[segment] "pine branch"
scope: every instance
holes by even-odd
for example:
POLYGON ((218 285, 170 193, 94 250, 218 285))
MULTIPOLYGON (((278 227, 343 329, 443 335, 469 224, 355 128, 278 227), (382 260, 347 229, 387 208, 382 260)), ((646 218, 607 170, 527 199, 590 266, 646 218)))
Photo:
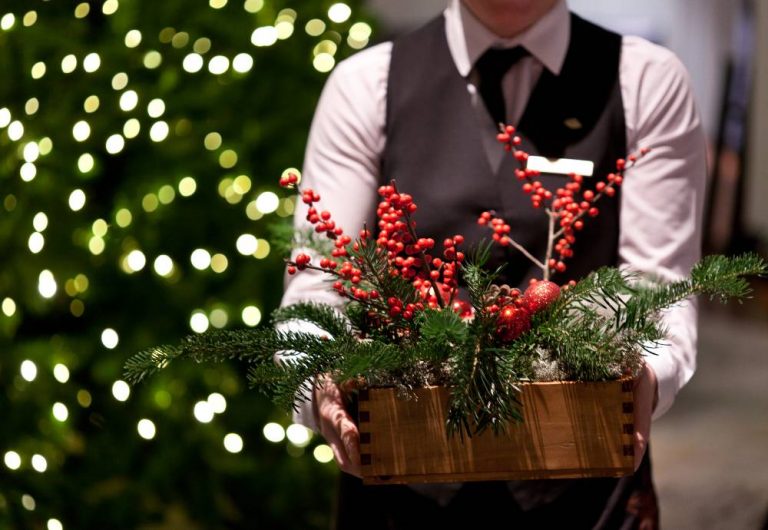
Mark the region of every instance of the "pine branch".
POLYGON ((326 331, 333 337, 341 339, 352 339, 349 323, 345 317, 337 310, 330 305, 311 302, 302 302, 276 309, 272 314, 271 321, 273 325, 292 320, 301 320, 313 323, 322 329, 326 331))

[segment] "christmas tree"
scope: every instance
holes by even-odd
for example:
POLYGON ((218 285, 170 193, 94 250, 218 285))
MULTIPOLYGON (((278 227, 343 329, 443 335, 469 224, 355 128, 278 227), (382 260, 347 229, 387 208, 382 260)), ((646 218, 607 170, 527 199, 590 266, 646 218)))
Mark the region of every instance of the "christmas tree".
POLYGON ((313 528, 326 526, 333 472, 330 449, 246 387, 236 364, 182 367, 132 389, 120 379, 126 357, 151 345, 173 341, 190 331, 255 326, 280 300, 283 265, 268 241, 269 226, 289 219, 296 199, 277 195, 277 178, 300 164, 312 111, 325 78, 338 60, 367 45, 372 32, 355 3, 210 0, 206 2, 132 0, 87 2, 13 1, 0 7, 0 348, 0 454, 0 528, 86 529, 91 528, 313 528))

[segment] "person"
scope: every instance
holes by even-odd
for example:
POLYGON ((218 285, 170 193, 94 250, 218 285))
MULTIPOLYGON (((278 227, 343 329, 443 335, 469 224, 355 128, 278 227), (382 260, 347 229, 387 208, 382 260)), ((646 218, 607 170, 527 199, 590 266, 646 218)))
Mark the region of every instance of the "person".
MULTIPOLYGON (((494 140, 499 121, 518 125, 525 151, 549 157, 592 161, 598 176, 611 172, 617 159, 644 146, 653 150, 628 172, 616 198, 601 202, 601 216, 589 220, 565 274, 553 277, 558 283, 577 278, 602 265, 617 265, 671 279, 686 275, 700 256, 701 217, 706 173, 703 131, 684 66, 670 51, 637 37, 619 36, 571 14, 564 0, 451 0, 443 15, 411 34, 363 51, 340 63, 326 82, 311 128, 303 170, 303 184, 318 191, 339 225, 354 233, 364 224, 375 226, 376 188, 394 178, 399 188, 413 195, 420 208, 416 217, 419 233, 438 239, 461 232, 471 242, 487 236, 474 224, 479 212, 493 208, 513 226, 515 238, 535 247, 544 233, 513 175, 514 162, 494 140)), ((656 347, 656 355, 648 355, 635 389, 636 455, 645 455, 636 474, 626 478, 474 483, 421 486, 361 486, 358 430, 344 403, 342 388, 328 381, 320 382, 296 414, 296 420, 323 434, 342 470, 336 527, 408 528, 420 526, 481 527, 503 520, 518 528, 657 528, 658 516, 647 448, 651 420, 664 414, 695 370, 696 304, 692 300, 667 311, 662 317, 670 332, 668 341, 656 347)), ((287 279, 283 305, 309 299, 341 304, 318 275, 307 271, 287 279)), ((493 258, 507 264, 504 280, 510 285, 525 285, 535 272, 518 254, 508 251, 493 258)), ((306 228, 305 211, 299 206, 295 218, 296 229, 306 228)), ((546 176, 555 186, 563 177, 546 176)))

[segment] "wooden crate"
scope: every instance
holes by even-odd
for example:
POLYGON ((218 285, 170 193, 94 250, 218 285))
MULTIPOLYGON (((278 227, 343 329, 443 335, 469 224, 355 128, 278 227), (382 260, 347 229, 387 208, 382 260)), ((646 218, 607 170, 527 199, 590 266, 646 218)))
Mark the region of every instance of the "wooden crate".
POLYGON ((630 474, 634 467, 633 444, 633 384, 631 379, 592 383, 572 382, 525 383, 521 385, 524 422, 510 425, 506 434, 497 436, 491 431, 462 440, 458 436, 446 437, 445 424, 449 394, 445 388, 436 387, 417 390, 418 400, 398 400, 394 388, 373 388, 360 390, 358 412, 363 480, 365 484, 382 484, 555 478, 616 477, 630 474))

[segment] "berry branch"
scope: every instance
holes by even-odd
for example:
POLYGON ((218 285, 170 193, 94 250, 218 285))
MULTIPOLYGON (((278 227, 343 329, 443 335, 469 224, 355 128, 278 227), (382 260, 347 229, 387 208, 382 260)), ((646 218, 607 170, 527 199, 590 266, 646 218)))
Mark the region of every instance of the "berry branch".
POLYGON ((534 208, 543 209, 548 218, 547 244, 544 259, 540 261, 510 236, 511 228, 506 222, 491 211, 482 213, 477 224, 488 225, 493 229, 493 240, 502 246, 511 246, 517 249, 537 267, 541 270, 543 280, 549 280, 552 274, 566 271, 565 260, 573 255, 572 247, 576 240, 576 232, 583 229, 585 216, 596 217, 600 212, 594 204, 604 196, 614 197, 616 188, 622 184, 625 170, 634 166, 638 160, 651 151, 645 147, 638 152, 616 162, 616 171, 608 174, 605 180, 597 183, 595 187, 596 193, 590 189, 582 190, 583 176, 573 173, 569 175, 569 181, 553 193, 545 188, 538 178, 541 172, 527 168, 528 153, 518 148, 523 140, 515 134, 515 129, 512 125, 501 126, 496 139, 504 145, 504 150, 511 153, 520 165, 515 171, 516 179, 522 183, 522 191, 531 196, 531 204, 534 208))

